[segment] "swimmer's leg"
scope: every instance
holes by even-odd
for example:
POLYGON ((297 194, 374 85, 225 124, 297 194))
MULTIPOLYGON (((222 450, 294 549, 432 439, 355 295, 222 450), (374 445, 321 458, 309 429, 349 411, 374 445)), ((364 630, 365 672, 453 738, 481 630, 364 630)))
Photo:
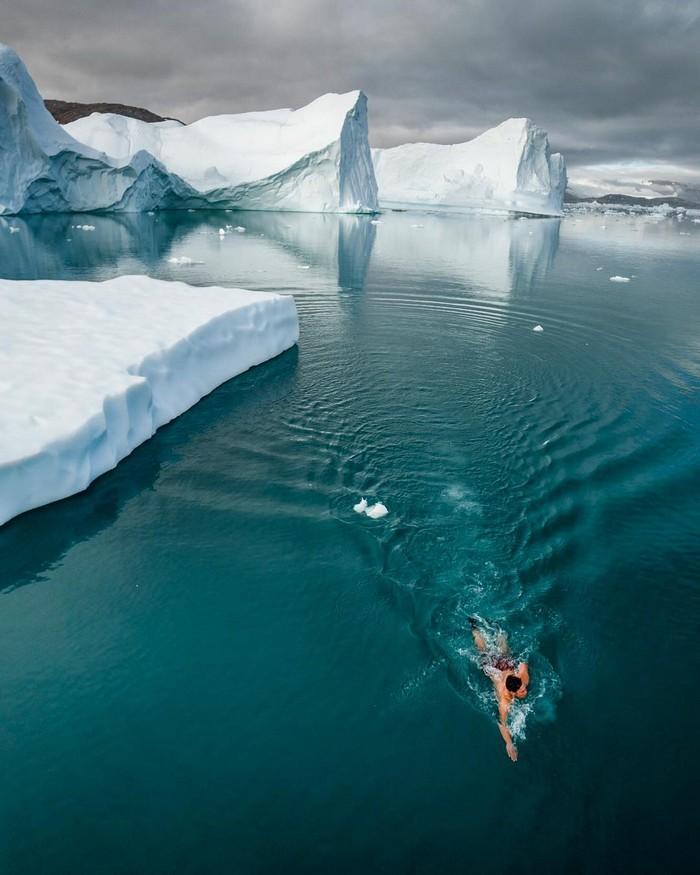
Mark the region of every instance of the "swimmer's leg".
POLYGON ((496 639, 496 645, 498 652, 504 655, 508 655, 510 651, 506 634, 500 630, 496 639))
POLYGON ((486 651, 487 647, 485 639, 482 633, 478 628, 476 619, 473 617, 469 617, 469 621, 472 629, 472 633, 476 647, 479 651, 484 652, 486 651))

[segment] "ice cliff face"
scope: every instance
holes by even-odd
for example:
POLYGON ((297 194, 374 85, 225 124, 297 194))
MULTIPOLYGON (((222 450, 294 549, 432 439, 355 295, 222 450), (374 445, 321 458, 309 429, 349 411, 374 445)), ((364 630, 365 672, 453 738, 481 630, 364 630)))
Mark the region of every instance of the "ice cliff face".
POLYGON ((276 209, 302 211, 367 212, 377 208, 376 185, 368 142, 367 101, 363 93, 356 91, 345 94, 326 94, 301 109, 214 116, 186 125, 170 122, 151 124, 117 115, 96 113, 67 125, 65 130, 79 141, 125 161, 132 160, 142 149, 152 155, 170 172, 188 183, 208 206, 248 209, 276 209))
POLYGON ((500 212, 519 212, 546 215, 561 215, 566 182, 564 158, 559 154, 550 154, 547 134, 528 119, 510 119, 468 142, 452 145, 415 143, 388 149, 374 149, 373 155, 380 205, 389 208, 439 208, 459 210, 472 209, 500 212))
POLYGON ((150 124, 121 116, 96 113, 61 128, 47 111, 31 77, 15 52, 0 44, 0 214, 52 211, 146 210, 171 207, 265 209, 305 211, 369 212, 377 208, 377 192, 368 140, 366 97, 360 92, 325 95, 302 109, 210 117, 190 125, 168 122, 150 124))

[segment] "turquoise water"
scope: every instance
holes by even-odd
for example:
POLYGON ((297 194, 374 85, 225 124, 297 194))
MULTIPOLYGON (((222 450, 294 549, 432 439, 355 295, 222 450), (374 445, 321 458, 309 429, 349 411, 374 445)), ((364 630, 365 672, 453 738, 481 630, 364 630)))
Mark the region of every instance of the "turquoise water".
POLYGON ((0 529, 0 869, 8 873, 414 872, 678 872, 686 870, 695 807, 700 539, 700 224, 648 217, 572 216, 561 222, 399 214, 370 218, 260 214, 172 213, 153 216, 38 217, 0 225, 0 274, 5 277, 103 278, 127 272, 294 293, 301 321, 300 347, 220 388, 79 496, 22 516, 0 529), (475 664, 466 618, 475 612, 501 625, 531 665, 532 695, 513 717, 521 759, 512 765, 503 750, 488 682, 475 664), (351 510, 361 496, 386 502, 391 514, 375 522, 351 510), (203 262, 186 268, 167 263, 182 254, 203 262), (224 221, 247 229, 218 239, 224 221))

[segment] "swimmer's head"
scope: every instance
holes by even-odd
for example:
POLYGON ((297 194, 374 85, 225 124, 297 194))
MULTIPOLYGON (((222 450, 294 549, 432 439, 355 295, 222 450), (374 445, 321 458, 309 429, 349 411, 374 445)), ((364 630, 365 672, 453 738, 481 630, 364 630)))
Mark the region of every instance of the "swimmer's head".
POLYGON ((524 697, 528 691, 523 686, 521 678, 511 674, 506 677, 505 686, 508 691, 515 694, 520 698, 524 697))

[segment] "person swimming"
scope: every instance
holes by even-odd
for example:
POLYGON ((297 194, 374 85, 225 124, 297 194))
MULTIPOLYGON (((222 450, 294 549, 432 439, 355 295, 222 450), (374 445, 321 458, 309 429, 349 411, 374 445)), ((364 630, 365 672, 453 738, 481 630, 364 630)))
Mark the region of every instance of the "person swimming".
POLYGON ((480 627, 477 617, 469 617, 473 638, 480 655, 479 660, 483 671, 492 681, 498 703, 499 717, 499 730, 505 743, 508 756, 513 762, 517 761, 518 753, 507 725, 507 717, 514 699, 524 699, 528 693, 529 677, 528 664, 524 662, 516 662, 509 649, 507 638, 503 632, 499 633, 493 644, 489 645, 480 627))

